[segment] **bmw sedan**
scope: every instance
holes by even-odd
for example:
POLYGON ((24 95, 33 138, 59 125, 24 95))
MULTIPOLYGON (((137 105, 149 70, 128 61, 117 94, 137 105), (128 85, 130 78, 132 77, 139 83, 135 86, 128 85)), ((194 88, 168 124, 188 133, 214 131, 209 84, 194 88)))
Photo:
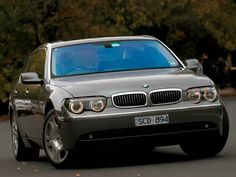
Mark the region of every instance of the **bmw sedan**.
POLYGON ((183 63, 167 46, 157 39, 151 36, 123 36, 119 37, 109 37, 57 42, 44 44, 35 49, 31 54, 9 98, 9 111, 11 127, 13 153, 17 161, 38 159, 40 149, 44 149, 49 162, 56 168, 64 168, 72 162, 75 150, 84 144, 88 145, 93 144, 116 143, 128 146, 153 148, 157 146, 179 145, 185 153, 192 157, 209 157, 218 154, 223 148, 227 140, 229 128, 229 122, 227 113, 222 103, 212 80, 205 76, 196 72, 199 66, 197 59, 190 59, 183 63))

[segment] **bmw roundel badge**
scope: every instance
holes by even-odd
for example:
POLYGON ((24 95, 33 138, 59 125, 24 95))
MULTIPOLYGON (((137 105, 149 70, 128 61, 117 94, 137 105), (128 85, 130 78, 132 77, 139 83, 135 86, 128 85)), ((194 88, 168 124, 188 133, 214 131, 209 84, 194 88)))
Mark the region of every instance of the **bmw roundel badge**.
POLYGON ((149 85, 147 84, 143 84, 142 87, 145 88, 149 88, 149 85))

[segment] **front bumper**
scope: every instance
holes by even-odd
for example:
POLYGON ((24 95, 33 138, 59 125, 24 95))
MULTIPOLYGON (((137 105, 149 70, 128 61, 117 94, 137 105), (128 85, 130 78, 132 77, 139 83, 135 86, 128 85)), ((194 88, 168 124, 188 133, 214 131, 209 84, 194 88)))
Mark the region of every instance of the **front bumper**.
POLYGON ((114 108, 98 113, 88 113, 83 115, 71 117, 65 119, 71 121, 62 121, 60 127, 60 132, 64 148, 67 150, 74 148, 77 143, 104 141, 114 141, 128 143, 133 143, 133 141, 140 143, 150 143, 154 145, 164 145, 177 144, 183 139, 189 137, 193 134, 207 134, 208 132, 221 133, 222 129, 222 123, 223 115, 222 106, 219 101, 215 103, 203 103, 198 105, 194 104, 188 105, 181 103, 173 105, 166 105, 160 106, 125 109, 114 108), (135 127, 135 117, 163 115, 164 114, 169 114, 169 124, 161 125, 155 125, 139 127, 135 127))

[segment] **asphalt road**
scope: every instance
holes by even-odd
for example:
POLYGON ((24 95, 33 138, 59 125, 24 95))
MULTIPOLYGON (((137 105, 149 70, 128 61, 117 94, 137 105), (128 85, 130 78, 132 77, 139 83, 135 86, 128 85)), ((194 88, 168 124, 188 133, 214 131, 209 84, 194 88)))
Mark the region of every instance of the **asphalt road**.
POLYGON ((226 146, 222 152, 218 156, 211 158, 194 160, 190 159, 182 152, 178 146, 164 147, 156 149, 154 152, 146 152, 137 154, 133 153, 117 152, 118 151, 110 152, 101 152, 97 155, 90 154, 88 158, 82 166, 73 169, 57 170, 49 164, 43 152, 41 152, 40 158, 38 161, 28 162, 16 162, 13 157, 10 138, 10 128, 8 120, 0 123, 0 177, 27 177, 35 176, 52 177, 71 177, 75 176, 86 177, 236 177, 236 143, 235 139, 236 135, 236 97, 225 97, 223 100, 230 118, 230 135, 226 146))

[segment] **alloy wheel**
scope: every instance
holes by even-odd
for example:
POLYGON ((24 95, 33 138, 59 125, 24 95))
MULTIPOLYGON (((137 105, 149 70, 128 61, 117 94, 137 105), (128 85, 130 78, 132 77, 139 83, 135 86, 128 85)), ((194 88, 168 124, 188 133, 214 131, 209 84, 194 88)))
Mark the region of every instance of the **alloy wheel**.
POLYGON ((17 156, 18 152, 19 143, 18 139, 19 141, 18 127, 17 125, 15 116, 13 116, 12 119, 11 131, 12 137, 12 146, 14 155, 17 156))
POLYGON ((68 155, 68 151, 65 151, 62 144, 61 137, 59 133, 59 131, 57 119, 55 114, 51 114, 53 115, 50 115, 46 122, 44 130, 44 142, 45 150, 49 159, 54 163, 57 164, 63 163, 67 157, 68 155))

